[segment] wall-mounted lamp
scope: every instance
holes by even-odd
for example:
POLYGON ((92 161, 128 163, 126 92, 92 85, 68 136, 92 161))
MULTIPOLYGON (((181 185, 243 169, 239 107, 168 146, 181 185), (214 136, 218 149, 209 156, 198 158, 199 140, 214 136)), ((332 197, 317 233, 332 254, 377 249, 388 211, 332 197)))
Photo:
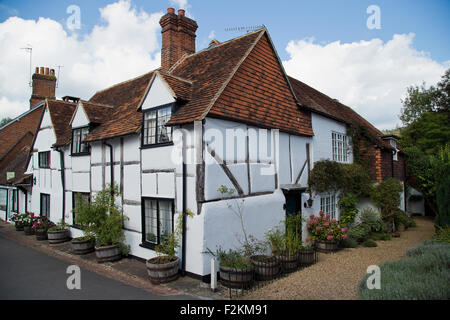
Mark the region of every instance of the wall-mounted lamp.
POLYGON ((313 200, 314 199, 310 198, 304 203, 304 207, 307 208, 311 208, 313 204, 313 200))

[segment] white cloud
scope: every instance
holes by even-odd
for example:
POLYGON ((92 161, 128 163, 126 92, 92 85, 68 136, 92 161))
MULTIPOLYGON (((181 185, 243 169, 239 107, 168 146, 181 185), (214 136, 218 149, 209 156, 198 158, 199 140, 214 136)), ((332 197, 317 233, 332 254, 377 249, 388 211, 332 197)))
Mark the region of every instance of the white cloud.
POLYGON ((290 41, 286 49, 290 56, 283 64, 288 74, 353 108, 369 121, 380 129, 394 128, 400 121, 398 117, 402 105, 400 100, 405 96, 407 87, 414 84, 421 84, 423 80, 429 85, 437 83, 445 71, 445 65, 432 60, 428 53, 416 50, 413 46, 414 33, 394 35, 392 39, 384 43, 379 39, 349 43, 333 42, 326 44, 317 44, 313 38, 296 41, 290 41))
POLYGON ((102 25, 96 25, 90 33, 82 36, 75 33, 67 33, 62 24, 51 19, 41 17, 36 21, 13 17, 0 24, 0 52, 2 52, 2 62, 0 66, 0 119, 6 116, 16 116, 28 109, 28 101, 32 90, 28 87, 29 69, 29 57, 25 51, 20 49, 27 44, 31 44, 33 48, 33 67, 40 66, 50 67, 56 70, 58 65, 65 66, 61 69, 60 84, 56 93, 57 97, 68 95, 78 96, 84 99, 90 98, 95 92, 111 85, 134 77, 159 67, 160 63, 160 50, 157 37, 160 32, 159 20, 163 13, 161 12, 150 14, 132 7, 129 1, 122 0, 100 9, 102 25))
POLYGON ((215 30, 211 30, 208 36, 208 39, 212 40, 216 38, 216 35, 215 30))

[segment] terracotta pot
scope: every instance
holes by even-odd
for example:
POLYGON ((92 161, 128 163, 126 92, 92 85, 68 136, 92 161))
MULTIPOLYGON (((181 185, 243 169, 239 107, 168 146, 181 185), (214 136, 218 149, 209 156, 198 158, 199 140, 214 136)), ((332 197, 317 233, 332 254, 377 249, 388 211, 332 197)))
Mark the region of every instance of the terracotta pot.
POLYGON ((169 260, 168 256, 161 256, 159 257, 152 258, 146 261, 147 272, 151 282, 154 284, 158 284, 165 283, 176 280, 178 277, 179 258, 177 257, 172 261, 169 260))
POLYGON ((246 289, 250 288, 253 281, 254 269, 255 268, 239 269, 222 266, 219 266, 219 273, 221 281, 226 287, 231 288, 235 288, 246 289))
POLYGON ((47 230, 45 229, 35 229, 35 232, 36 240, 40 241, 47 240, 47 230))
POLYGON ((295 254, 291 256, 287 255, 282 255, 276 256, 276 257, 280 264, 281 265, 281 269, 283 273, 289 273, 294 271, 298 269, 298 254, 295 254))
POLYGON ((95 249, 95 240, 96 239, 93 238, 85 240, 80 240, 74 239, 71 241, 72 251, 75 254, 80 255, 89 253, 94 251, 95 249))
POLYGON ((270 280, 274 279, 280 272, 280 266, 279 262, 275 257, 263 255, 257 255, 250 257, 250 258, 255 270, 256 279, 261 281, 270 280))
POLYGON ((316 241, 316 247, 319 252, 330 253, 336 251, 338 248, 338 244, 336 241, 320 240, 318 241, 316 241))
POLYGON ((95 251, 97 259, 97 262, 101 263, 105 262, 109 262, 116 261, 120 260, 122 256, 118 245, 109 245, 111 246, 107 246, 95 247, 95 251))
POLYGON ((63 230, 57 231, 47 231, 48 242, 51 244, 63 243, 69 240, 69 230, 67 229, 63 230))

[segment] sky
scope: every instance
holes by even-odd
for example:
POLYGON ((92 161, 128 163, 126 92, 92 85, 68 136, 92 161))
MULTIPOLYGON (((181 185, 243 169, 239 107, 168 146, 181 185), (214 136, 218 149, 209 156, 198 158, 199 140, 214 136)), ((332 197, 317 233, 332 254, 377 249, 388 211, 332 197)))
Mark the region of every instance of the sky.
POLYGON ((158 21, 169 7, 186 10, 186 15, 198 23, 196 43, 197 50, 205 48, 213 37, 222 42, 246 33, 241 27, 266 26, 287 74, 296 78, 351 107, 380 129, 391 129, 401 125, 399 116, 407 87, 425 82, 426 86, 436 84, 450 64, 450 1, 401 0, 391 1, 371 0, 273 1, 253 0, 241 1, 168 0, 65 1, 40 1, 0 0, 0 119, 7 117, 14 118, 29 109, 30 54, 23 47, 32 47, 32 71, 37 66, 54 68, 58 76, 57 98, 67 95, 88 99, 97 91, 160 67, 161 30, 158 21))

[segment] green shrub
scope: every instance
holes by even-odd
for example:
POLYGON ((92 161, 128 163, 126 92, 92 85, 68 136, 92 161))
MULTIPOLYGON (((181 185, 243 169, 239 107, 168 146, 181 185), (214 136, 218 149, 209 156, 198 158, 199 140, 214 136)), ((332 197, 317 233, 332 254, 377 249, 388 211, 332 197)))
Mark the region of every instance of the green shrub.
POLYGON ((368 239, 366 240, 362 243, 363 248, 364 247, 377 247, 376 241, 375 243, 373 240, 368 239))
POLYGON ((450 267, 450 245, 446 243, 438 243, 431 241, 425 241, 424 243, 407 251, 407 258, 391 262, 386 262, 380 265, 381 277, 381 288, 369 290, 366 285, 369 274, 364 277, 360 282, 358 287, 360 299, 369 300, 377 299, 386 300, 435 300, 439 299, 446 300, 450 299, 450 267))
POLYGON ((450 227, 445 227, 447 228, 439 228, 436 233, 434 237, 433 237, 436 242, 443 242, 450 243, 450 227))
POLYGON ((380 214, 377 211, 370 207, 366 207, 361 210, 360 218, 361 224, 366 225, 370 228, 370 232, 378 232, 386 229, 386 225, 381 218, 380 214))
POLYGON ((352 238, 358 242, 363 242, 368 239, 370 232, 370 227, 365 224, 361 224, 351 229, 350 229, 347 234, 349 238, 352 238))
POLYGON ((350 193, 341 193, 340 198, 338 204, 340 208, 340 217, 339 221, 342 226, 349 226, 353 223, 355 218, 358 213, 358 210, 356 206, 358 202, 357 198, 354 194, 350 193))
POLYGON ((382 218, 385 222, 389 224, 394 221, 394 216, 397 214, 400 203, 401 202, 400 193, 403 189, 400 181, 395 178, 389 178, 382 182, 381 182, 374 187, 371 196, 372 201, 380 208, 382 218))
POLYGON ((351 193, 357 197, 355 198, 369 197, 372 191, 373 183, 370 177, 368 170, 359 164, 355 163, 350 164, 342 164, 343 172, 342 188, 343 192, 347 193, 351 193))
POLYGON ((308 182, 309 187, 315 192, 320 193, 331 191, 336 191, 342 188, 342 183, 344 172, 341 164, 335 161, 328 160, 319 161, 315 163, 314 162, 314 166, 309 175, 308 182))
POLYGON ((382 240, 383 241, 391 240, 391 235, 390 233, 376 232, 377 233, 372 233, 370 237, 373 240, 378 241, 382 240))
POLYGON ((340 248, 356 248, 358 246, 358 242, 354 239, 349 237, 346 239, 341 239, 338 244, 340 248))
POLYGON ((400 225, 403 225, 407 230, 410 225, 410 221, 409 219, 402 210, 398 209, 394 211, 395 213, 393 216, 395 227, 398 229, 400 225))

